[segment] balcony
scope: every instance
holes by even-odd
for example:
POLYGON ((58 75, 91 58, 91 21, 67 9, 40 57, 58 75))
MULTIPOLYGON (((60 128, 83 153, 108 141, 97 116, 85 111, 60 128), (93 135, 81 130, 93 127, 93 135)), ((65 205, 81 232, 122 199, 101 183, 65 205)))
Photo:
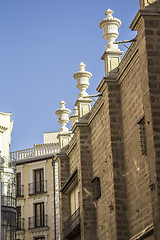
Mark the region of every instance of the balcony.
POLYGON ((24 218, 18 218, 16 224, 16 231, 20 231, 24 230, 24 218))
POLYGON ((10 153, 10 160, 13 161, 18 161, 41 156, 57 154, 59 151, 59 144, 57 143, 51 143, 49 144, 37 144, 32 148, 16 151, 10 153))
POLYGON ((2 195, 1 200, 1 206, 6 207, 11 207, 16 208, 16 198, 15 198, 11 196, 6 196, 2 195))
POLYGON ((28 220, 29 229, 33 229, 37 228, 48 227, 47 224, 47 215, 39 215, 41 216, 33 217, 29 217, 28 220))
POLYGON ((47 180, 43 180, 45 181, 36 182, 28 184, 28 187, 29 195, 42 194, 47 192, 47 180))
POLYGON ((74 212, 75 213, 71 215, 69 219, 63 223, 63 233, 65 238, 67 239, 71 239, 80 234, 80 208, 79 208, 74 212))
POLYGON ((16 197, 24 197, 24 185, 17 185, 16 193, 16 197))

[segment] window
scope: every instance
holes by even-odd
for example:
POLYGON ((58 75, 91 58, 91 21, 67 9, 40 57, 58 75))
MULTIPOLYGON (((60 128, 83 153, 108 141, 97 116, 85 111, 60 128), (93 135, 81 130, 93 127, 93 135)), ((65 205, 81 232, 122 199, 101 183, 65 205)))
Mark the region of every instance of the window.
POLYGON ((37 169, 39 170, 34 170, 34 175, 35 183, 34 181, 35 185, 35 193, 42 192, 44 192, 44 173, 43 169, 37 169))
POLYGON ((75 211, 76 213, 76 211, 79 207, 79 190, 78 183, 72 190, 70 193, 70 205, 71 209, 70 207, 71 211, 71 216, 75 211))
POLYGON ((40 227, 44 226, 44 203, 39 203, 35 204, 35 227, 40 227))
POLYGON ((91 182, 93 184, 93 188, 94 198, 96 200, 100 198, 101 196, 101 191, 100 178, 99 177, 95 177, 91 182))
POLYGON ((17 230, 21 230, 21 206, 18 206, 16 209, 16 228, 17 230))
POLYGON ((17 194, 17 196, 21 196, 21 173, 17 173, 16 176, 17 190, 16 196, 17 194))
POLYGON ((138 123, 139 124, 140 138, 141 151, 141 155, 147 155, 147 148, 146 135, 145 120, 144 116, 138 123))

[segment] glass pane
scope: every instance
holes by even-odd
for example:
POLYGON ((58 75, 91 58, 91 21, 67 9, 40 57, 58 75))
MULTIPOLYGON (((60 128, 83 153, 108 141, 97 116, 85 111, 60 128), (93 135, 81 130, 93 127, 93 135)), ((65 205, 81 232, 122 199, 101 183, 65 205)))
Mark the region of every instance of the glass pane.
POLYGON ((35 204, 35 223, 36 227, 43 226, 44 226, 44 203, 37 203, 39 204, 35 204))
POLYGON ((35 170, 35 192, 43 192, 44 190, 44 173, 43 169, 38 169, 40 170, 35 170))

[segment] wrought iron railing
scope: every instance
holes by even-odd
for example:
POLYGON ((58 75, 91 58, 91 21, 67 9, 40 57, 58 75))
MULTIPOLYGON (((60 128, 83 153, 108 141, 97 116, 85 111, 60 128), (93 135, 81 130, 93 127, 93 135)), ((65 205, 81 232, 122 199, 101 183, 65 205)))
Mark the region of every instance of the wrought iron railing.
POLYGON ((59 144, 57 143, 52 143, 48 144, 38 144, 33 147, 35 148, 32 148, 16 151, 10 153, 10 160, 13 161, 17 161, 26 159, 34 157, 42 156, 51 154, 55 154, 59 152, 59 144))
POLYGON ((29 217, 28 220, 29 229, 31 229, 43 227, 47 227, 47 215, 39 215, 35 217, 29 217))
POLYGON ((43 181, 31 183, 28 184, 28 189, 29 195, 31 195, 45 193, 47 192, 47 180, 45 180, 43 181))
POLYGON ((16 231, 23 230, 24 230, 24 218, 18 218, 16 222, 16 231))
POLYGON ((15 208, 16 206, 16 198, 15 198, 11 196, 6 196, 2 195, 1 200, 1 205, 4 206, 11 207, 15 208))
POLYGON ((64 236, 68 239, 72 238, 78 234, 80 233, 80 208, 78 208, 63 224, 63 232, 64 236))
POLYGON ((23 197, 24 195, 24 185, 17 185, 16 193, 16 197, 23 197))

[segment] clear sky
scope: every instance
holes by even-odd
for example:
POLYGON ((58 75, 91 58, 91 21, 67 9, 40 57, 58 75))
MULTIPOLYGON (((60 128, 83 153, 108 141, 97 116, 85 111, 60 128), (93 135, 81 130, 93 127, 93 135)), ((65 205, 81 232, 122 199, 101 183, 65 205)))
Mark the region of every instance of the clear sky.
MULTIPOLYGON (((82 61, 87 65, 86 70, 91 72, 93 76, 90 81, 90 86, 87 91, 90 94, 97 94, 96 89, 99 83, 104 76, 104 64, 101 59, 107 43, 103 38, 102 30, 99 27, 99 22, 105 17, 105 13, 108 8, 114 10, 114 17, 118 18, 123 22, 119 30, 119 40, 127 40, 132 38, 137 34, 129 29, 130 24, 137 12, 139 7, 139 0, 109 0, 32 0, 0 0, 0 83, 0 111, 5 112, 11 112, 14 122, 11 151, 33 147, 33 144, 43 143, 43 132, 59 131, 60 126, 55 112, 59 107, 60 100, 67 102, 66 107, 73 111, 74 105, 78 96, 79 91, 76 87, 76 81, 73 77, 74 73, 79 70, 78 65, 82 61)), ((120 46, 121 50, 126 51, 125 46, 120 46)))

